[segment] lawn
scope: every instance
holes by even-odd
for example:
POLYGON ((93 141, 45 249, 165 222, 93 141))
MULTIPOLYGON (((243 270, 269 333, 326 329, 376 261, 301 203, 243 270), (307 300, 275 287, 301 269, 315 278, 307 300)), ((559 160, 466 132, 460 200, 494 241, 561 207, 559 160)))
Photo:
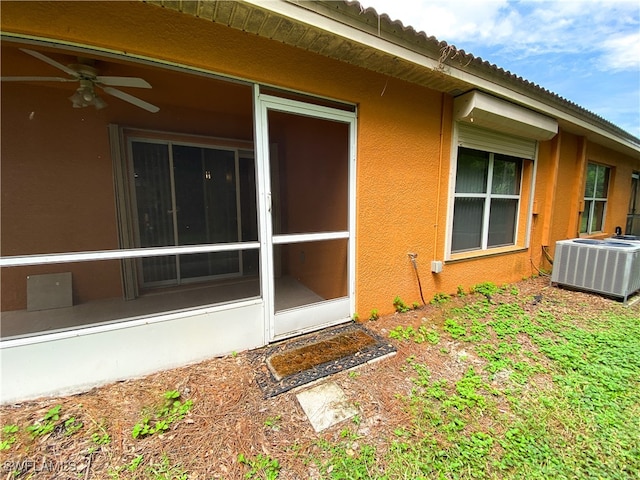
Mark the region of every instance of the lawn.
POLYGON ((361 414, 318 435, 312 431, 292 392, 264 400, 254 378, 256 369, 263 368, 252 351, 101 388, 81 395, 47 399, 2 407, 1 475, 7 478, 192 479, 243 478, 290 479, 305 478, 332 479, 567 478, 626 479, 640 478, 640 304, 628 307, 612 299, 550 287, 547 279, 538 278, 500 287, 487 282, 453 296, 437 294, 429 305, 411 309, 391 298, 404 312, 364 321, 367 327, 388 339, 399 350, 395 357, 332 376, 361 414))

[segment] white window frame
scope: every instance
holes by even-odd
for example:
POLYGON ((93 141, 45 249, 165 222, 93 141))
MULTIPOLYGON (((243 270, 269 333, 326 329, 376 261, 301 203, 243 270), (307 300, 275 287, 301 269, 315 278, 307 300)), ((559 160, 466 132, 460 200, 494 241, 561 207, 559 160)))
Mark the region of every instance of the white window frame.
MULTIPOLYGON (((522 158, 520 160, 520 175, 518 191, 518 195, 498 194, 491 193, 492 189, 494 161, 496 153, 488 151, 484 151, 490 155, 487 173, 487 178, 486 191, 483 193, 454 193, 454 199, 461 198, 480 198, 484 199, 483 212, 483 220, 481 230, 481 246, 478 248, 455 251, 452 250, 453 236, 453 225, 454 219, 452 213, 451 230, 451 243, 450 241, 451 254, 459 254, 467 252, 484 251, 507 246, 517 245, 520 213, 523 176, 524 167, 522 158), (490 215, 491 203, 491 199, 506 199, 517 200, 516 218, 513 235, 513 243, 492 246, 488 245, 490 215)), ((456 159, 456 176, 457 174, 457 157, 456 159)), ((455 190, 455 181, 454 183, 454 192, 455 190)))
POLYGON ((584 196, 583 199, 585 207, 588 201, 590 204, 589 211, 583 210, 581 217, 580 228, 582 225, 582 218, 585 214, 588 215, 587 220, 587 226, 586 231, 580 231, 579 235, 590 235, 603 232, 607 214, 609 186, 611 181, 612 170, 609 166, 593 162, 587 162, 587 172, 585 175, 585 179, 587 176, 589 166, 596 166, 596 176, 594 182, 594 189, 596 188, 599 174, 600 171, 608 171, 608 178, 606 186, 606 197, 596 197, 594 191, 592 196, 588 196, 586 190, 587 186, 585 181, 584 196), (604 203, 604 207, 602 213, 602 229, 598 230, 593 230, 593 228, 596 202, 604 203))
POLYGON ((538 141, 532 138, 515 137, 509 134, 481 127, 462 121, 454 121, 451 152, 451 168, 449 172, 449 199, 447 211, 447 227, 445 237, 445 246, 444 257, 445 261, 462 260, 475 257, 525 249, 529 248, 531 235, 538 162, 537 161, 539 148, 538 141), (522 159, 519 200, 514 239, 514 243, 511 245, 452 252, 453 226, 454 207, 456 194, 455 189, 458 161, 458 147, 464 147, 487 152, 502 154, 522 159), (529 178, 529 193, 527 198, 522 198, 525 178, 529 178), (522 225, 522 221, 526 221, 526 228, 524 232, 524 238, 520 237, 522 225), (527 210, 527 217, 523 218, 524 213, 523 209, 527 210), (530 172, 524 177, 526 170, 530 172))

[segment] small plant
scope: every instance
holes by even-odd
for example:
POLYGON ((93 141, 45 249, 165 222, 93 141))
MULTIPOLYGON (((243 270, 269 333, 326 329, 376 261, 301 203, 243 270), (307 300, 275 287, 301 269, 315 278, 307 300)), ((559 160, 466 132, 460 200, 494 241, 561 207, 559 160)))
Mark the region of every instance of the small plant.
POLYGON ((412 307, 415 311, 416 310, 420 308, 420 306, 419 302, 415 301, 412 303, 412 307))
POLYGON ((400 340, 410 340, 415 334, 415 329, 411 326, 406 327, 398 326, 389 332, 389 337, 400 340))
POLYGON ((83 427, 83 423, 80 421, 76 421, 75 417, 71 417, 64 422, 64 436, 68 436, 72 435, 78 431, 83 427))
POLYGON ((146 478, 152 478, 155 480, 187 480, 189 476, 180 465, 171 465, 170 461, 167 455, 163 454, 160 463, 151 463, 145 467, 146 478))
POLYGON ((458 339, 465 336, 467 332, 465 326, 458 323, 456 319, 446 319, 444 325, 444 330, 448 332, 454 339, 458 339))
POLYGON ((444 293, 436 293, 430 303, 436 305, 444 304, 445 303, 449 301, 451 297, 448 294, 444 293))
POLYGON ((389 337, 400 340, 412 340, 416 343, 420 344, 426 341, 432 344, 436 344, 439 343, 440 337, 437 331, 428 329, 425 325, 421 325, 417 331, 411 326, 406 327, 398 326, 389 332, 389 337))
POLYGON ((10 449, 12 445, 16 442, 16 436, 15 434, 19 431, 19 427, 16 425, 7 425, 2 428, 2 439, 0 442, 0 450, 6 450, 10 449))
POLYGON ((280 427, 279 428, 279 423, 281 419, 281 415, 277 415, 272 417, 267 417, 264 422, 264 426, 268 428, 270 428, 277 431, 280 427))
POLYGON ((133 459, 126 465, 126 469, 130 471, 131 472, 133 472, 138 469, 143 460, 143 455, 139 455, 133 459))
POLYGON ((457 296, 462 297, 466 296, 466 292, 463 286, 459 285, 457 287, 457 296))
MULTIPOLYGON (((440 337, 439 333, 433 329, 428 329, 424 326, 422 326, 417 330, 423 340, 431 344, 435 345, 439 343, 440 337)), ((419 342, 416 340, 417 343, 423 343, 419 342)))
POLYGON ((272 459, 266 455, 259 454, 254 458, 249 458, 240 452, 237 457, 238 463, 248 466, 251 469, 245 475, 246 480, 255 478, 257 479, 274 480, 278 478, 279 472, 281 467, 277 459, 272 459))
POLYGON ((372 309, 370 313, 369 318, 370 321, 374 321, 379 319, 379 313, 377 309, 372 309))
POLYGON ((397 428, 393 431, 394 435, 395 435, 402 438, 409 438, 413 435, 409 431, 403 428, 399 427, 400 428, 397 428))
POLYGON ((120 473, 126 470, 127 471, 132 473, 136 472, 142 463, 144 459, 144 455, 139 455, 135 457, 129 462, 127 464, 114 467, 109 467, 107 472, 110 477, 115 480, 119 480, 121 478, 120 473))
POLYGON ((61 405, 56 405, 49 410, 44 417, 40 422, 35 422, 34 424, 27 427, 26 430, 31 434, 32 438, 40 437, 53 431, 57 424, 60 418, 61 405))
POLYGON ((494 283, 490 282, 485 282, 483 283, 477 284, 472 287, 471 290, 472 293, 476 293, 486 296, 484 297, 489 297, 498 293, 500 289, 494 283))
POLYGON ((393 301, 393 305, 397 313, 405 313, 409 311, 410 309, 402 299, 398 296, 396 296, 393 301))
POLYGON ((352 315, 352 320, 356 322, 359 321, 359 317, 360 318, 358 313, 357 312, 352 315))
POLYGON ((370 445, 358 445, 358 442, 353 442, 350 438, 335 445, 323 440, 319 441, 318 446, 330 457, 326 460, 316 459, 316 463, 320 470, 327 473, 327 476, 321 478, 344 479, 351 479, 355 480, 375 478, 379 478, 375 470, 376 448, 370 445))
POLYGON ((98 433, 93 433, 91 438, 94 443, 98 445, 106 445, 110 443, 111 442, 111 438, 109 434, 107 433, 103 433, 102 435, 98 433))
POLYGON ((136 424, 132 430, 132 437, 136 439, 162 432, 167 431, 172 423, 182 419, 190 410, 193 404, 191 400, 183 402, 179 401, 180 393, 175 390, 167 391, 164 395, 165 400, 163 404, 155 413, 145 415, 142 421, 136 424))
POLYGON ((350 429, 345 427, 340 432, 340 437, 344 439, 353 440, 357 440, 361 438, 356 432, 352 432, 350 429))

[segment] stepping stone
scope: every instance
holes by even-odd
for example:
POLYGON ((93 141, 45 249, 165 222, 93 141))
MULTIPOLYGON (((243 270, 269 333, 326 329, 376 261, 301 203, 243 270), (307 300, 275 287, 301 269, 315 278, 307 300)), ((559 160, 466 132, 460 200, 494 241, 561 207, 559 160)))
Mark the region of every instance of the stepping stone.
POLYGON ((299 403, 307 416, 316 433, 320 432, 340 422, 355 416, 359 413, 357 408, 349 402, 343 390, 334 382, 328 382, 301 392, 296 395, 299 403))

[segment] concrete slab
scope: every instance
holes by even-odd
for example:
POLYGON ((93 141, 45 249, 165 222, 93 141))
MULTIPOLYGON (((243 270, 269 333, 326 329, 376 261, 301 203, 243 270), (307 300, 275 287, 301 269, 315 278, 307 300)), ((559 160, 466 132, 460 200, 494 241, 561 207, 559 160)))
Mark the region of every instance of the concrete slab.
POLYGON ((343 390, 334 382, 327 382, 301 392, 296 395, 297 399, 308 418, 314 429, 318 433, 342 421, 352 417, 358 414, 358 410, 354 405, 350 404, 343 390))

